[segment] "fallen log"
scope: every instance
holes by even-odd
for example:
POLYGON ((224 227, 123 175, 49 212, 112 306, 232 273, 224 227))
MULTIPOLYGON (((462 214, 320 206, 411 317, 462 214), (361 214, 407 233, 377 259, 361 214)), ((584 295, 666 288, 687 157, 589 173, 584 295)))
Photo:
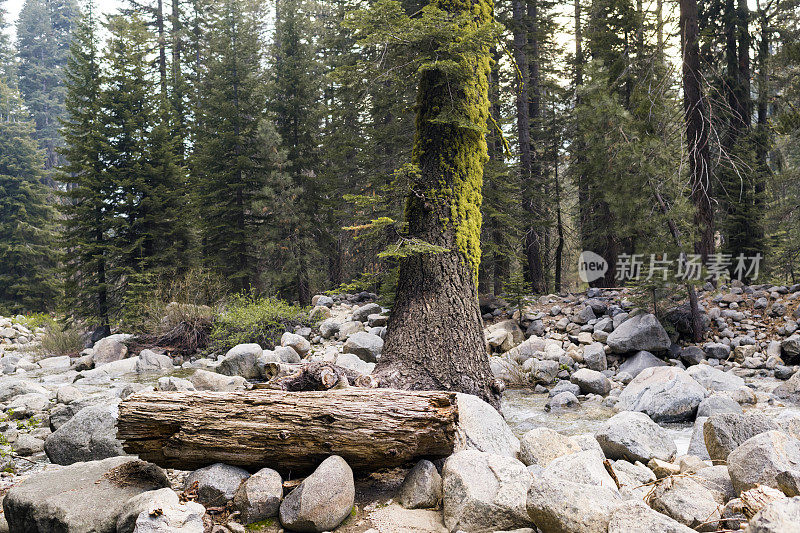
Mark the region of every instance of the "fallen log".
POLYGON ((218 462, 254 469, 266 467, 297 475, 311 471, 325 458, 334 454, 342 456, 354 470, 372 470, 400 465, 418 457, 443 457, 451 454, 455 444, 458 413, 455 393, 439 391, 405 391, 390 389, 345 388, 326 391, 292 392, 265 390, 222 392, 142 392, 130 396, 119 405, 118 434, 125 451, 165 468, 194 469, 218 462))
POLYGON ((255 388, 261 388, 276 389, 288 391, 321 391, 336 388, 346 388, 352 385, 359 387, 374 388, 378 386, 377 380, 371 376, 367 375, 333 364, 316 362, 296 364, 278 363, 269 362, 265 366, 264 373, 271 378, 269 382, 262 384, 257 384, 255 388))

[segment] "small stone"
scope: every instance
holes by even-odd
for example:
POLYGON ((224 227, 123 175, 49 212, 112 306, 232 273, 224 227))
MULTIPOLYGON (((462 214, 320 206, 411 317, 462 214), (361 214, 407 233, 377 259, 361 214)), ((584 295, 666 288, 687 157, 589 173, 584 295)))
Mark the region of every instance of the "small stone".
POLYGON ((398 502, 405 508, 410 509, 433 508, 437 506, 442 496, 442 479, 435 466, 429 460, 420 460, 409 472, 406 476, 399 490, 397 498, 398 502))
POLYGON ((207 507, 214 507, 223 506, 229 501, 233 499, 237 490, 242 482, 250 477, 249 473, 241 468, 221 463, 217 463, 194 471, 186 478, 185 489, 191 488, 196 481, 197 483, 198 502, 207 507))
POLYGON ((294 531, 314 533, 333 530, 347 518, 354 504, 355 490, 352 470, 340 456, 331 456, 321 463, 319 467, 298 486, 287 495, 280 506, 279 514, 281 524, 286 528, 294 531))
POLYGON ((269 468, 264 468, 255 473, 240 484, 233 497, 234 506, 241 514, 241 519, 244 524, 248 524, 261 521, 274 516, 278 514, 283 491, 282 479, 279 473, 269 468))

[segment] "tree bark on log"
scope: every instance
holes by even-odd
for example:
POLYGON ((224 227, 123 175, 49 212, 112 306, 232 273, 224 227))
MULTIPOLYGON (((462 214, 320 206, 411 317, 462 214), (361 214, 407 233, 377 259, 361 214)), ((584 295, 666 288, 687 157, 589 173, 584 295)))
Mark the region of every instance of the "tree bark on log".
POLYGON ((341 455, 354 470, 370 470, 401 465, 417 457, 445 457, 452 453, 455 442, 458 417, 455 393, 442 391, 414 392, 391 389, 363 389, 351 388, 321 392, 291 392, 268 390, 221 392, 142 392, 128 397, 119 405, 118 436, 127 452, 166 468, 194 469, 220 462, 255 470, 266 466, 294 476, 310 472, 330 455, 341 455))

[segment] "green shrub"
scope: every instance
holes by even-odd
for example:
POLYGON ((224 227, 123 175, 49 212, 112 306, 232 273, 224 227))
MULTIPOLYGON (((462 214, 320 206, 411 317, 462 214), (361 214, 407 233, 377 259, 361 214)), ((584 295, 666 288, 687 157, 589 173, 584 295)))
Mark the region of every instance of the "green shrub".
POLYGON ((32 330, 32 329, 40 327, 46 327, 54 324, 55 320, 50 314, 42 312, 38 313, 33 313, 22 316, 23 317, 17 316, 14 320, 32 330))
POLYGON ((282 334, 298 325, 312 326, 308 309, 290 304, 273 297, 255 297, 247 295, 236 295, 225 310, 216 315, 211 333, 211 346, 215 351, 224 352, 238 344, 247 343, 256 343, 267 349, 273 348, 279 341, 282 334))
POLYGON ((85 341, 82 331, 73 324, 60 324, 52 320, 45 328, 45 332, 41 338, 41 344, 39 350, 43 355, 77 355, 83 350, 85 341))

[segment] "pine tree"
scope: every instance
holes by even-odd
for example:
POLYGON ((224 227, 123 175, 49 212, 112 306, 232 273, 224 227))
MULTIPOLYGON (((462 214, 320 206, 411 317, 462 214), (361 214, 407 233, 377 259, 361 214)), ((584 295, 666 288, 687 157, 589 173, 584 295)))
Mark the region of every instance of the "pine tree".
POLYGON ((70 47, 70 55, 65 74, 66 96, 65 103, 67 115, 62 130, 66 145, 62 152, 66 164, 62 169, 61 181, 69 181, 73 185, 64 193, 65 199, 61 206, 64 230, 63 241, 65 274, 65 309, 78 316, 95 320, 110 333, 110 314, 116 304, 113 297, 115 282, 111 274, 110 234, 112 213, 109 208, 114 190, 106 175, 106 141, 102 118, 101 88, 103 83, 98 47, 99 32, 94 5, 91 1, 76 28, 70 47))
POLYGON ((208 40, 203 55, 202 85, 198 90, 196 113, 197 128, 192 166, 201 222, 201 244, 204 264, 224 275, 235 291, 259 286, 257 262, 261 237, 256 230, 262 217, 256 208, 263 200, 269 174, 260 155, 265 149, 261 126, 265 111, 264 81, 260 40, 261 12, 257 3, 225 0, 214 5, 209 17, 208 40))
POLYGON ((53 234, 53 213, 39 180, 41 176, 42 156, 33 137, 33 125, 25 115, 18 93, 6 83, 4 76, 0 76, 0 310, 7 313, 29 310, 41 311, 53 307, 57 287, 52 256, 53 234))
POLYGON ((19 62, 19 87, 25 103, 35 122, 36 132, 35 136, 45 154, 44 169, 49 170, 62 163, 57 150, 63 143, 59 133, 60 121, 64 116, 65 88, 63 78, 69 52, 69 43, 74 23, 79 14, 75 0, 25 0, 17 22, 17 42, 19 62))
POLYGON ((276 7, 276 25, 271 89, 270 108, 276 127, 287 153, 287 171, 298 194, 293 215, 287 218, 287 233, 285 237, 291 249, 286 266, 294 278, 294 296, 305 305, 311 300, 313 286, 320 276, 316 265, 320 246, 324 246, 331 252, 331 238, 324 224, 322 209, 322 200, 326 193, 326 185, 320 178, 319 136, 321 84, 319 68, 315 58, 316 53, 314 41, 311 37, 313 29, 308 26, 312 4, 305 0, 280 0, 276 7), (290 94, 293 98, 284 98, 290 94))

